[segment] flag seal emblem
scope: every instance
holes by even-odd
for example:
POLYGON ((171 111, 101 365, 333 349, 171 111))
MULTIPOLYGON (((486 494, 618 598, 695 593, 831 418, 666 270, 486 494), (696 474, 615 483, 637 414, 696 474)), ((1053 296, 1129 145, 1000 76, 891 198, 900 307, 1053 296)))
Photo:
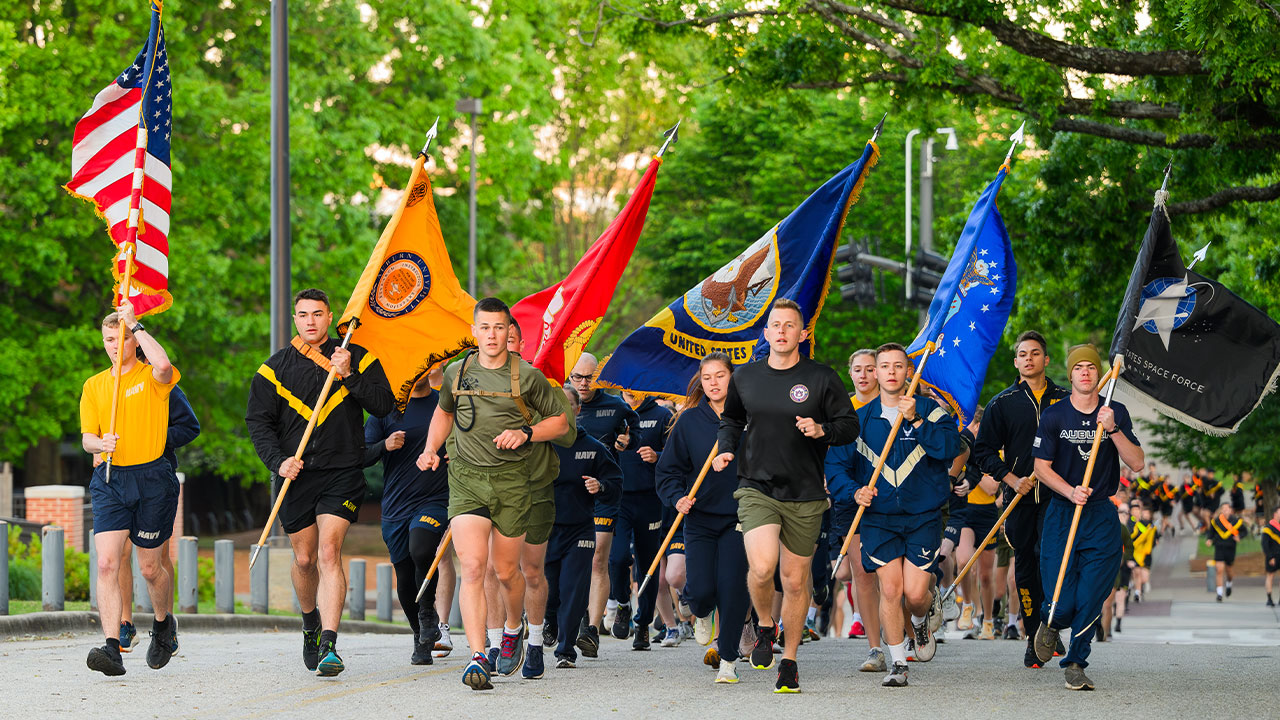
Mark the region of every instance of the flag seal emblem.
POLYGON ((398 317, 411 312, 429 295, 431 287, 431 278, 429 269, 424 259, 416 253, 403 251, 393 254, 385 260, 376 279, 374 290, 369 296, 369 305, 371 310, 381 317, 389 319, 398 317))
POLYGON ((777 290, 777 280, 781 272, 777 249, 777 228, 776 226, 736 257, 685 294, 683 303, 686 311, 697 324, 709 331, 719 333, 731 333, 753 325, 769 308, 777 290))
POLYGON ((809 395, 809 390, 804 384, 796 384, 790 390, 789 395, 792 400, 797 403, 801 403, 808 399, 809 395))
POLYGON ((426 197, 429 191, 429 185, 426 181, 422 181, 414 185, 410 192, 410 196, 405 207, 412 207, 418 203, 426 197))

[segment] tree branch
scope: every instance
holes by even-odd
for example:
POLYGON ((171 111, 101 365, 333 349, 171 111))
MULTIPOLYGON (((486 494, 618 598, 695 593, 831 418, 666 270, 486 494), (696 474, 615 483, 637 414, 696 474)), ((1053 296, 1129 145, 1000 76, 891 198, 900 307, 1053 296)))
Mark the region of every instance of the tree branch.
POLYGON ((1167 210, 1170 216, 1208 212, 1238 201, 1253 202, 1265 202, 1280 199, 1280 182, 1272 185, 1260 187, 1249 186, 1229 188, 1200 199, 1167 205, 1167 210))
POLYGON ((680 26, 703 27, 734 19, 785 15, 783 11, 764 9, 765 10, 727 12, 709 16, 685 18, 680 20, 666 21, 641 15, 637 12, 617 7, 607 0, 603 0, 599 6, 601 10, 606 8, 620 14, 629 16, 665 29, 680 26))
POLYGON ((917 41, 917 34, 906 26, 891 19, 865 9, 847 5, 836 0, 822 0, 823 4, 838 12, 862 18, 894 32, 900 35, 909 41, 913 42, 917 41))
POLYGON ((851 25, 828 4, 811 1, 807 6, 835 25, 841 33, 862 43, 873 47, 890 59, 907 67, 914 68, 919 68, 924 65, 921 61, 905 53, 887 42, 851 25))

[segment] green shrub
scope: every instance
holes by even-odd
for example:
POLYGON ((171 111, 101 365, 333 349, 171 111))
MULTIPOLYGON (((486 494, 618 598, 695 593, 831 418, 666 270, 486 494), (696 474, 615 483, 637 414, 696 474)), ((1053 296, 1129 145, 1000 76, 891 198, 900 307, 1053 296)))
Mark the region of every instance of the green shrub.
POLYGON ((67 546, 64 557, 65 587, 65 601, 89 601, 89 580, 90 576, 89 557, 88 553, 81 552, 67 546))
POLYGON ((10 600, 16 600, 41 601, 41 572, 39 566, 24 559, 18 560, 10 559, 8 576, 10 600))

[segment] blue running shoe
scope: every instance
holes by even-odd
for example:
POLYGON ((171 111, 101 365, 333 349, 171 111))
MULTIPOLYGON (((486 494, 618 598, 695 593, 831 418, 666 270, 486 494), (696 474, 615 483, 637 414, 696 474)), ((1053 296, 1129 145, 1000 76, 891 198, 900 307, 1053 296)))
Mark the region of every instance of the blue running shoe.
POLYGON ((521 637, 521 629, 509 634, 504 628, 497 662, 495 668, 497 673, 504 676, 511 676, 518 672, 523 664, 525 647, 521 637))
POLYGON ((121 622, 119 635, 120 647, 120 651, 124 653, 132 652, 133 641, 137 634, 134 624, 130 622, 121 622))
POLYGON ((320 660, 317 667, 317 675, 323 677, 332 677, 337 675, 345 670, 345 666, 342 660, 336 652, 336 646, 332 641, 323 643, 320 647, 320 660))
POLYGON ((464 669, 462 682, 473 690, 485 690, 494 689, 491 680, 491 672, 487 657, 482 653, 477 652, 473 655, 471 660, 464 669))
POLYGON ((522 669, 522 677, 525 679, 539 679, 543 677, 544 671, 544 646, 535 646, 530 644, 526 651, 525 658, 522 669))
POLYGON ((500 647, 490 647, 487 651, 486 660, 488 664, 488 668, 492 671, 496 667, 497 661, 500 651, 500 647))

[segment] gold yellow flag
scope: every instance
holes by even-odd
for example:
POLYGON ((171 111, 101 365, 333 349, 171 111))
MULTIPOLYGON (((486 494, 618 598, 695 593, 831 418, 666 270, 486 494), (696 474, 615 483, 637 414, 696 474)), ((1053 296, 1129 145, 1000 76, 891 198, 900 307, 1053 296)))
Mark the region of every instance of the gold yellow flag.
POLYGON ((351 340, 378 356, 399 404, 402 409, 416 380, 434 365, 476 345, 470 331, 475 300, 462 289, 452 267, 441 233, 430 181, 424 169, 425 155, 418 155, 406 190, 383 232, 339 322, 340 334, 353 318, 358 322, 351 340))

